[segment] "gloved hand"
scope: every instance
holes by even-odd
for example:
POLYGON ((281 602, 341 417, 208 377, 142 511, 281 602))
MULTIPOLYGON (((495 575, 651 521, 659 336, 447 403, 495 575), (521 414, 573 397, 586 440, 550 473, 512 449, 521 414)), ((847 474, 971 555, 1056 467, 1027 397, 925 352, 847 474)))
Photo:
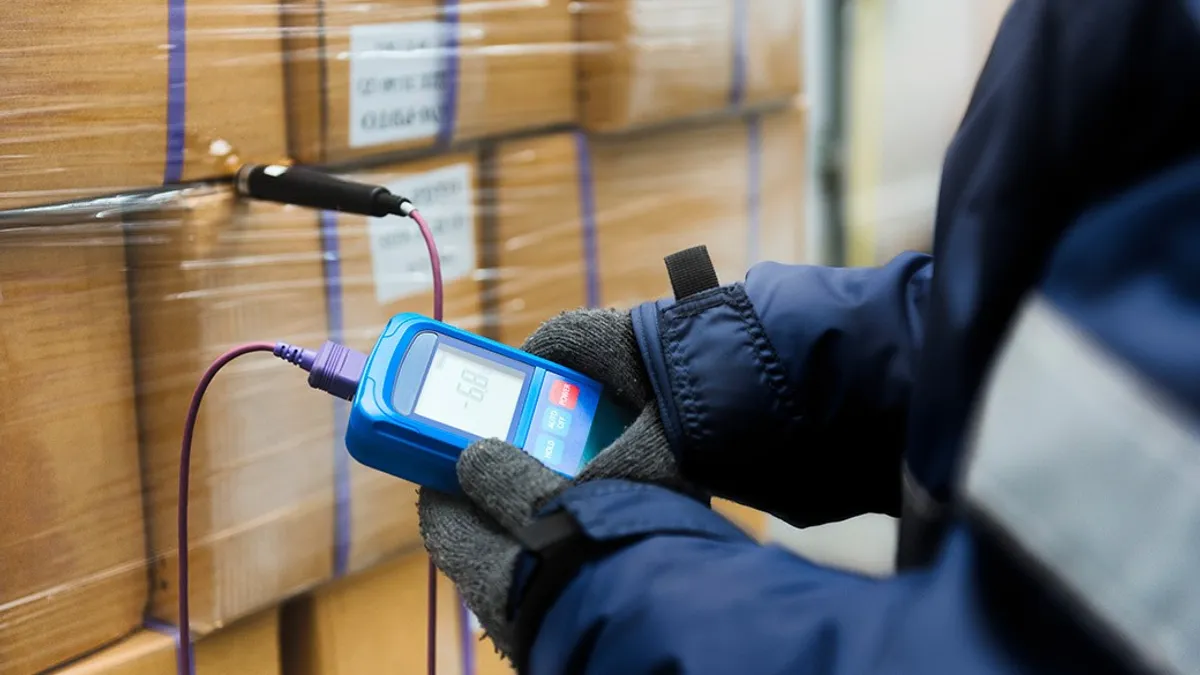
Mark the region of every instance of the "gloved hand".
POLYGON ((613 478, 659 484, 673 489, 693 491, 681 478, 669 447, 633 332, 630 313, 610 310, 579 310, 556 316, 536 331, 523 346, 523 350, 586 374, 604 385, 618 401, 641 412, 623 435, 597 456, 574 481, 567 480, 521 450, 499 440, 482 440, 468 447, 457 462, 457 474, 466 499, 421 489, 418 506, 422 538, 434 564, 454 582, 468 607, 473 611, 500 653, 513 660, 513 629, 507 607, 516 562, 522 549, 514 534, 532 522, 541 507, 576 483, 613 478))

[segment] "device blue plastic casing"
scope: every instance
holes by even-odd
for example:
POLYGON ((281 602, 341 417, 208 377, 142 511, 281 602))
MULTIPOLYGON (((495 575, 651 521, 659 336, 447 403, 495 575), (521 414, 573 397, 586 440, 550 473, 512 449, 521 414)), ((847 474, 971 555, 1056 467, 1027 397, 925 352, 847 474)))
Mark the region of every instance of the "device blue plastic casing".
MULTIPOLYGON (((446 493, 461 493, 455 467, 458 456, 476 437, 448 426, 396 411, 397 386, 413 386, 412 382, 398 383, 401 365, 417 337, 432 332, 451 341, 454 347, 479 354, 493 354, 520 364, 525 375, 519 409, 521 414, 512 424, 506 441, 522 447, 533 433, 534 415, 540 408, 536 399, 542 391, 544 378, 555 376, 580 387, 580 399, 592 402, 596 411, 585 431, 586 440, 579 452, 593 455, 618 437, 633 418, 604 397, 602 385, 579 373, 531 354, 414 313, 404 313, 391 318, 368 358, 350 411, 345 439, 348 451, 358 462, 402 479, 446 493)), ((423 371, 415 386, 421 387, 424 375, 423 371)), ((569 478, 574 476, 555 468, 569 478)))

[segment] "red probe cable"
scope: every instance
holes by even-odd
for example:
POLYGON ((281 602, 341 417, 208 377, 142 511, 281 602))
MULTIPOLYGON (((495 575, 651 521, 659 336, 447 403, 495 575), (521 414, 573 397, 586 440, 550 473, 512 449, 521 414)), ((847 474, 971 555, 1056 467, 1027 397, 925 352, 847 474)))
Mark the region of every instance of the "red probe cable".
MULTIPOLYGON (((442 322, 444 313, 443 279, 441 269, 440 258, 433 235, 432 230, 421 214, 413 208, 408 214, 418 225, 426 244, 430 259, 433 282, 433 319, 442 322)), ((427 630, 427 675, 436 675, 436 657, 437 587, 438 579, 437 570, 431 558, 428 564, 427 630)))
MULTIPOLYGON (((209 385, 221 368, 242 355, 259 352, 274 352, 276 343, 256 342, 237 346, 217 358, 204 372, 193 394, 188 410, 181 443, 177 516, 179 562, 178 567, 178 617, 180 633, 177 666, 178 675, 194 675, 189 609, 188 532, 188 501, 190 486, 190 458, 195 426, 202 399, 209 385)), ((440 259, 431 229, 421 214, 416 209, 406 208, 401 215, 406 215, 416 221, 428 249, 433 280, 433 319, 443 321, 444 297, 440 259)), ((436 675, 437 569, 430 559, 428 571, 427 652, 427 674, 436 675)))

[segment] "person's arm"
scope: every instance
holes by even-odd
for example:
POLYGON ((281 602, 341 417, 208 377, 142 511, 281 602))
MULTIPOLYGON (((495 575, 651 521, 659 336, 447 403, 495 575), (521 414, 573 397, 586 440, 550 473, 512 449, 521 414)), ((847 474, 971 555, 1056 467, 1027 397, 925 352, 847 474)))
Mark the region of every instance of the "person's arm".
MULTIPOLYGON (((881 580, 821 567, 780 548, 765 547, 734 532, 721 517, 686 497, 652 486, 627 484, 627 494, 609 484, 573 488, 561 500, 590 538, 600 542, 645 533, 646 537, 582 568, 543 617, 522 673, 533 675, 623 675, 636 673, 788 675, 869 675, 887 673, 1008 674, 1038 672, 1015 662, 991 631, 979 596, 975 545, 965 533, 953 538, 938 566, 928 571, 881 580)), ((1070 656, 1087 665, 1087 655, 1077 650, 1070 656)))
POLYGON ((899 508, 900 464, 915 356, 921 347, 924 304, 934 265, 930 256, 909 253, 879 268, 836 268, 766 263, 753 268, 744 283, 732 284, 676 302, 662 301, 638 306, 633 313, 635 334, 651 379, 670 444, 685 476, 718 494, 774 514, 798 526, 830 522, 870 512, 895 514, 899 508))

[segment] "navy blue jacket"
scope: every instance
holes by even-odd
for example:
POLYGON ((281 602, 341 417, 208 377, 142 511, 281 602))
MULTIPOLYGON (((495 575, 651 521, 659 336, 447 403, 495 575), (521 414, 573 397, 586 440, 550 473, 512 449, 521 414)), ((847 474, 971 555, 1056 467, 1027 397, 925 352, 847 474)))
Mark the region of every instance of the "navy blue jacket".
POLYGON ((1053 295, 1082 326, 1113 338, 1118 350, 1200 414, 1200 349, 1188 347, 1186 332, 1200 336, 1200 199, 1200 34, 1193 8, 1182 0, 1015 0, 1001 29, 945 163, 937 212, 934 256, 906 254, 875 270, 759 264, 745 280, 686 299, 648 304, 634 310, 636 330, 670 439, 685 473, 715 492, 802 526, 831 522, 870 512, 912 516, 918 524, 904 536, 901 574, 883 581, 823 568, 775 547, 758 545, 698 501, 652 486, 602 481, 573 488, 550 507, 569 510, 591 539, 629 542, 581 569, 545 615, 528 660, 530 673, 794 673, 798 674, 1124 672, 1132 665, 1081 627, 1080 613, 1047 593, 1044 579, 1010 559, 985 522, 955 508, 956 482, 967 425, 985 374, 1019 303, 1034 288, 1053 295), (1096 297, 1119 299, 1112 311, 1097 311, 1096 297), (1162 327, 1149 338, 1135 329, 1141 321, 1162 327))

